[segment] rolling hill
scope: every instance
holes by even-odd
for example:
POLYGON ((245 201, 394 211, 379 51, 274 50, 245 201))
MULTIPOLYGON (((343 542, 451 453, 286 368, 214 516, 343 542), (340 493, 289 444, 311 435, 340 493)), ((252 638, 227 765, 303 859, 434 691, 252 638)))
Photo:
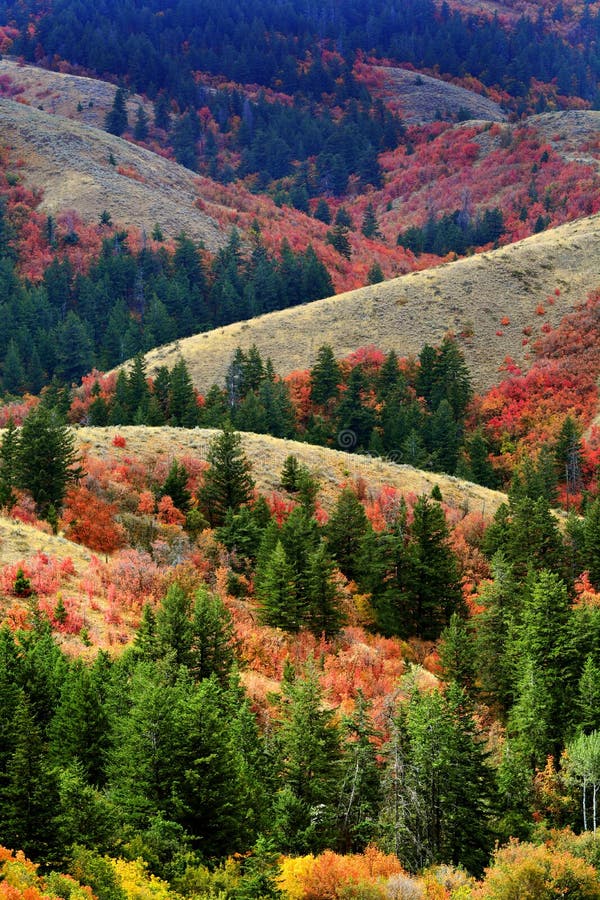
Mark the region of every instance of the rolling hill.
POLYGON ((150 232, 157 222, 167 235, 174 236, 183 230, 195 240, 202 240, 208 249, 215 251, 225 242, 225 236, 215 219, 195 207, 198 196, 194 173, 154 153, 93 127, 10 100, 0 99, 0 131, 6 144, 16 158, 20 157, 26 162, 21 171, 26 185, 43 189, 42 211, 53 214, 74 208, 85 221, 97 222, 102 211, 107 210, 121 225, 143 227, 150 232))
POLYGON ((256 345, 263 357, 271 357, 276 371, 282 374, 312 365, 319 347, 329 342, 339 358, 368 343, 404 355, 418 353, 425 343, 438 343, 448 330, 457 334, 477 389, 483 390, 498 380, 498 370, 507 356, 526 367, 528 342, 524 345, 523 328, 531 329, 532 338, 548 323, 555 326, 571 306, 585 299, 587 292, 600 285, 600 216, 594 215, 502 248, 288 310, 281 311, 199 335, 153 350, 146 356, 151 371, 161 364, 172 364, 180 353, 186 360, 197 388, 205 391, 213 382, 221 383, 235 348, 256 345))

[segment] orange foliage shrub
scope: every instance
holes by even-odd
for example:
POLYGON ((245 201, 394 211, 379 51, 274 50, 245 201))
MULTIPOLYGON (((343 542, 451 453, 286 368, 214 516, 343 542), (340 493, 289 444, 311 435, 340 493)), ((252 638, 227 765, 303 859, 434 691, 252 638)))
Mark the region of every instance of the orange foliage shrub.
POLYGON ((405 874, 396 856, 389 854, 385 854, 373 847, 368 847, 363 854, 341 855, 328 850, 316 857, 311 855, 302 857, 283 859, 279 883, 284 892, 293 900, 343 900, 349 886, 368 885, 381 888, 382 900, 386 897, 385 882, 392 875, 405 874))
POLYGON ((509 844, 496 852, 491 867, 487 870, 484 881, 474 893, 476 900, 511 900, 516 897, 534 900, 551 900, 558 897, 571 896, 586 900, 598 900, 600 896, 600 883, 596 870, 584 861, 565 851, 554 850, 545 845, 536 846, 512 840, 509 844))
POLYGON ((125 545, 125 534, 123 528, 113 520, 117 511, 116 505, 107 503, 99 498, 83 485, 68 489, 60 523, 67 538, 101 553, 110 554, 125 545))

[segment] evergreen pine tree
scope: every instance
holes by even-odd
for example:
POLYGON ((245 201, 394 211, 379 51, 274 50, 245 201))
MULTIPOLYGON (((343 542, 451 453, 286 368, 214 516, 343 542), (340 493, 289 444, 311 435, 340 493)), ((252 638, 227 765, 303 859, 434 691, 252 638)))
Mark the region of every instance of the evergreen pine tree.
POLYGON ((339 387, 342 377, 340 368, 335 358, 332 348, 328 345, 323 345, 318 352, 316 361, 310 372, 311 388, 311 398, 314 403, 320 405, 326 404, 329 400, 337 397, 339 393, 339 387))
POLYGON ((0 833, 4 842, 9 846, 20 848, 30 857, 49 862, 56 860, 57 842, 56 814, 58 809, 58 788, 55 776, 45 760, 43 741, 39 728, 33 718, 26 698, 22 696, 16 708, 12 727, 14 749, 7 766, 5 787, 0 796, 0 833))
POLYGON ((16 501, 15 489, 18 475, 18 464, 20 441, 19 433, 11 416, 8 421, 0 442, 0 507, 10 510, 14 505, 16 501))
POLYGON ((189 476, 185 466, 173 460, 166 478, 159 490, 159 497, 168 496, 172 499, 174 504, 179 510, 185 514, 190 508, 192 496, 187 487, 189 476))
POLYGON ((211 441, 207 456, 210 467, 205 474, 204 483, 198 493, 200 504, 212 527, 223 525, 228 508, 237 512, 241 506, 248 503, 251 499, 254 486, 250 465, 243 451, 240 435, 228 427, 211 441))
POLYGON ((328 639, 334 636, 339 630, 344 621, 340 603, 339 591, 334 580, 334 567, 327 552, 326 546, 322 541, 316 550, 310 555, 307 576, 307 592, 308 598, 307 619, 306 623, 314 635, 319 636, 323 635, 328 639))
POLYGON ((379 736, 370 717, 370 704, 359 689, 353 713, 341 721, 344 733, 342 764, 342 776, 338 815, 339 819, 340 841, 342 852, 361 852, 372 840, 377 831, 377 822, 380 804, 382 800, 382 787, 377 761, 377 751, 374 740, 379 736))
POLYGON ((590 654, 586 659, 581 676, 579 680, 576 702, 576 723, 578 728, 587 733, 600 730, 600 669, 590 654))
POLYGON ((451 615, 462 607, 462 596, 456 560, 448 543, 449 531, 441 505, 422 495, 413 508, 413 521, 410 527, 411 571, 408 577, 408 588, 411 596, 412 614, 416 634, 425 639, 436 639, 450 619, 451 615))
POLYGON ((332 844, 335 838, 340 769, 340 736, 331 711, 324 708, 321 688, 315 671, 309 668, 304 675, 284 684, 282 716, 276 737, 280 775, 281 790, 276 798, 274 831, 278 847, 285 852, 303 853, 316 852, 332 844))
POLYGON ((364 568, 362 559, 363 543, 366 536, 370 529, 369 523, 362 504, 352 489, 346 486, 341 493, 329 519, 325 530, 329 551, 343 573, 347 578, 358 582, 363 574, 364 568))
POLYGON ((195 390, 185 361, 182 357, 173 367, 169 375, 168 420, 170 425, 191 428, 196 426, 199 421, 199 410, 195 390))
POLYGON ((148 128, 148 117, 141 103, 137 108, 134 130, 134 140, 142 142, 148 138, 149 129, 148 128))
POLYGON ((219 597, 212 594, 203 586, 195 594, 191 617, 191 646, 189 658, 189 669, 198 681, 214 675, 221 684, 225 684, 235 662, 234 643, 234 628, 231 616, 219 597))
POLYGON ((60 508, 69 484, 79 479, 82 474, 79 457, 74 447, 75 439, 71 429, 62 424, 57 414, 40 405, 29 413, 21 428, 17 464, 17 485, 30 492, 41 514, 46 515, 50 506, 60 508))
POLYGON ((156 641, 159 654, 163 657, 169 655, 175 665, 189 666, 192 642, 191 603, 189 596, 181 586, 175 583, 170 586, 156 614, 156 641))
POLYGON ((465 623, 457 614, 453 613, 448 624, 442 633, 439 652, 442 675, 446 682, 454 681, 470 696, 474 691, 476 679, 476 662, 474 641, 465 623))
POLYGON ((379 229, 374 207, 371 201, 367 206, 365 211, 361 228, 362 233, 365 237, 374 239, 375 238, 382 238, 379 229))
POLYGON ((111 109, 107 114, 105 120, 105 128, 110 133, 118 136, 122 135, 128 126, 128 119, 126 105, 125 101, 126 93, 124 88, 118 87, 116 91, 111 109))
POLYGON ((257 593, 261 602, 261 619, 263 623, 275 627, 279 627, 287 631, 296 632, 301 627, 302 618, 299 606, 295 580, 295 573, 288 560, 283 545, 279 540, 266 562, 263 566, 257 565, 257 576, 258 580, 257 593))
POLYGON ((25 371, 18 346, 14 338, 11 338, 4 358, 2 374, 2 386, 5 392, 11 394, 17 394, 22 390, 25 377, 25 371))

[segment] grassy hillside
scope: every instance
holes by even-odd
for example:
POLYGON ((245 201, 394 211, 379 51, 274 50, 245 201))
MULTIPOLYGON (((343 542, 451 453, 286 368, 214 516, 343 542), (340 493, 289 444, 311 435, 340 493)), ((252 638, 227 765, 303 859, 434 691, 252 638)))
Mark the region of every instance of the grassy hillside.
POLYGON ((439 116, 453 116, 464 110, 470 114, 468 118, 500 122, 506 121, 507 116, 498 103, 465 88, 407 69, 391 66, 374 66, 373 70, 383 81, 383 86, 379 93, 389 106, 399 112, 403 119, 410 124, 432 122, 439 116))
POLYGON ((168 236, 173 236, 183 230, 194 239, 203 241, 208 249, 216 251, 224 242, 225 236, 215 219, 195 207, 198 196, 194 173, 158 155, 98 129, 9 100, 0 99, 0 127, 5 141, 15 158, 21 157, 24 163, 20 171, 27 186, 44 189, 40 209, 52 215, 72 208, 86 221, 97 222, 102 211, 107 210, 121 225, 145 227, 149 233, 157 222, 168 236))
MULTIPOLYGON (((504 494, 444 474, 423 472, 406 465, 400 465, 374 458, 341 452, 322 447, 274 438, 270 436, 244 433, 242 439, 244 449, 252 465, 253 474, 259 490, 264 493, 280 489, 280 474, 286 457, 292 453, 317 476, 321 484, 320 497, 326 509, 336 499, 341 482, 363 478, 369 491, 376 492, 386 484, 406 493, 429 494, 434 485, 439 485, 445 502, 451 506, 492 515, 505 498, 504 494)), ((86 454, 102 459, 109 457, 122 458, 133 456, 146 463, 153 463, 159 455, 168 458, 194 457, 205 461, 210 440, 217 432, 207 429, 148 428, 132 426, 96 428, 83 427, 76 430, 77 444, 86 454), (126 448, 114 447, 113 440, 116 433, 126 439, 126 448)))
POLYGON ((180 352, 187 361, 197 386, 203 391, 216 381, 221 382, 235 348, 256 345, 264 357, 270 356, 277 372, 284 373, 311 365, 321 344, 330 343, 339 358, 363 345, 374 344, 387 352, 393 348, 400 354, 418 353, 424 342, 437 343, 449 329, 457 334, 477 389, 484 389, 498 380, 498 370, 507 355, 526 366, 529 343, 547 323, 557 324, 566 311, 600 283, 600 217, 595 215, 525 239, 513 245, 295 308, 185 339, 177 345, 161 347, 147 355, 150 370, 164 363, 172 364, 180 352), (531 330, 531 337, 524 337, 523 329, 531 330))

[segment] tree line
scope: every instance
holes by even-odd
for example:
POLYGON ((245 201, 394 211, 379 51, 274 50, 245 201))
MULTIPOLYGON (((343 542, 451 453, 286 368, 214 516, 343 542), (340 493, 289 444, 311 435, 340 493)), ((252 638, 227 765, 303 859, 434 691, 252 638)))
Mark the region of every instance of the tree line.
POLYGON ((0 261, 0 367, 4 394, 37 393, 54 377, 70 385, 95 366, 107 370, 136 355, 158 345, 223 324, 331 295, 334 289, 329 274, 311 247, 296 254, 284 240, 279 259, 268 254, 258 236, 249 255, 242 253, 240 237, 234 229, 226 246, 209 261, 185 234, 178 235, 174 254, 145 247, 137 253, 128 250, 126 231, 105 239, 100 257, 92 261, 86 274, 75 274, 68 259, 55 258, 46 269, 41 284, 34 286, 18 278, 8 243, 3 245, 0 261))

